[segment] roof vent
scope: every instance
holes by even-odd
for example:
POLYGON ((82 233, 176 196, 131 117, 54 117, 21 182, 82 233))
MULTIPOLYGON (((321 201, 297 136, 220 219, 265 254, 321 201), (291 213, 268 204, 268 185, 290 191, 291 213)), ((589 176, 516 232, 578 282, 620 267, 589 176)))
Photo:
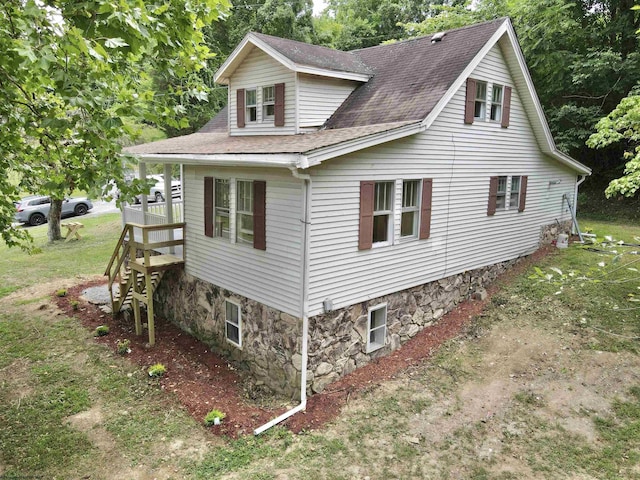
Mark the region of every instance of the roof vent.
POLYGON ((432 44, 440 42, 444 37, 446 34, 446 32, 438 32, 433 35, 431 41, 432 44))

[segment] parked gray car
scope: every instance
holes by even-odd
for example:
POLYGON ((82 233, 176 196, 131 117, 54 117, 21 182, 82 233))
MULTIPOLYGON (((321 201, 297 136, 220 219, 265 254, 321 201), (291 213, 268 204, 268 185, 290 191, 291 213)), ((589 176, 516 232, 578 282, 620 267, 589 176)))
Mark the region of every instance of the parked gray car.
MULTIPOLYGON (((48 196, 29 196, 20 200, 16 205, 15 221, 22 223, 27 223, 34 226, 46 223, 51 201, 48 196)), ((76 215, 84 215, 93 208, 92 202, 87 198, 66 198, 62 204, 61 216, 66 217, 76 215)))

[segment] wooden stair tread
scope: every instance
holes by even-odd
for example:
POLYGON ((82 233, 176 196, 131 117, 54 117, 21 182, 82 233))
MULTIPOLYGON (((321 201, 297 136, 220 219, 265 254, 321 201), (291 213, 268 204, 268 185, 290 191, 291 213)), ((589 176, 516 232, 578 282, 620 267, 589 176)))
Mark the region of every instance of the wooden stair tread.
MULTIPOLYGON (((160 255, 151 256, 149 260, 149 265, 151 268, 175 265, 179 265, 184 264, 184 261, 180 258, 174 255, 164 254, 160 255)), ((138 265, 145 266, 144 258, 138 258, 133 261, 138 265)))

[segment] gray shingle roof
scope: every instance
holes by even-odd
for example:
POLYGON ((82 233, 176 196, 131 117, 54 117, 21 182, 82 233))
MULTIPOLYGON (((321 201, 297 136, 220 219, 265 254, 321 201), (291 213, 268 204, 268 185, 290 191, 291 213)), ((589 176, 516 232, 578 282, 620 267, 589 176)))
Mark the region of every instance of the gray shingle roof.
POLYGON ((324 47, 253 32, 251 33, 278 52, 283 55, 296 64, 329 70, 370 75, 372 71, 359 57, 350 52, 346 52, 324 47))
POLYGON ((374 74, 370 80, 356 89, 328 120, 324 129, 313 133, 293 135, 228 136, 227 107, 223 109, 197 133, 127 148, 126 152, 134 154, 204 154, 303 153, 381 132, 387 131, 424 120, 453 83, 506 19, 492 21, 448 31, 441 42, 431 43, 431 36, 348 52, 344 52, 261 34, 254 34, 260 39, 295 63, 324 69, 374 74))
POLYGON ((374 74, 372 78, 354 91, 325 124, 325 128, 343 128, 381 123, 425 119, 448 89, 496 31, 506 20, 505 18, 448 31, 440 42, 431 43, 431 36, 363 49, 352 52, 373 70, 374 74))
POLYGON ((126 153, 143 155, 148 154, 191 154, 196 155, 219 154, 251 154, 306 153, 321 148, 339 144, 346 141, 371 135, 395 129, 416 122, 397 122, 389 124, 381 124, 341 129, 324 130, 309 134, 291 135, 230 136, 225 132, 199 132, 189 135, 162 140, 125 148, 126 153))

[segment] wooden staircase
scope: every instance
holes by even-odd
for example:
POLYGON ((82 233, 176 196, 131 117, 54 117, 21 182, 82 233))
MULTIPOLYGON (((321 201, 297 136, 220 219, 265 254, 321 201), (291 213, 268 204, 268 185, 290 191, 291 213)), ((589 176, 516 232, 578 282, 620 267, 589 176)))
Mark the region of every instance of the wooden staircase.
POLYGON ((146 305, 149 345, 153 347, 155 340, 153 293, 161 279, 164 272, 169 269, 180 268, 184 265, 184 233, 185 223, 180 223, 153 225, 142 225, 128 222, 124 227, 116 247, 105 272, 109 280, 108 285, 111 297, 113 315, 117 314, 125 307, 131 305, 134 315, 136 334, 142 334, 141 310, 140 302, 146 305), (179 239, 174 239, 178 230, 179 239), (114 283, 117 287, 114 293, 114 283))

